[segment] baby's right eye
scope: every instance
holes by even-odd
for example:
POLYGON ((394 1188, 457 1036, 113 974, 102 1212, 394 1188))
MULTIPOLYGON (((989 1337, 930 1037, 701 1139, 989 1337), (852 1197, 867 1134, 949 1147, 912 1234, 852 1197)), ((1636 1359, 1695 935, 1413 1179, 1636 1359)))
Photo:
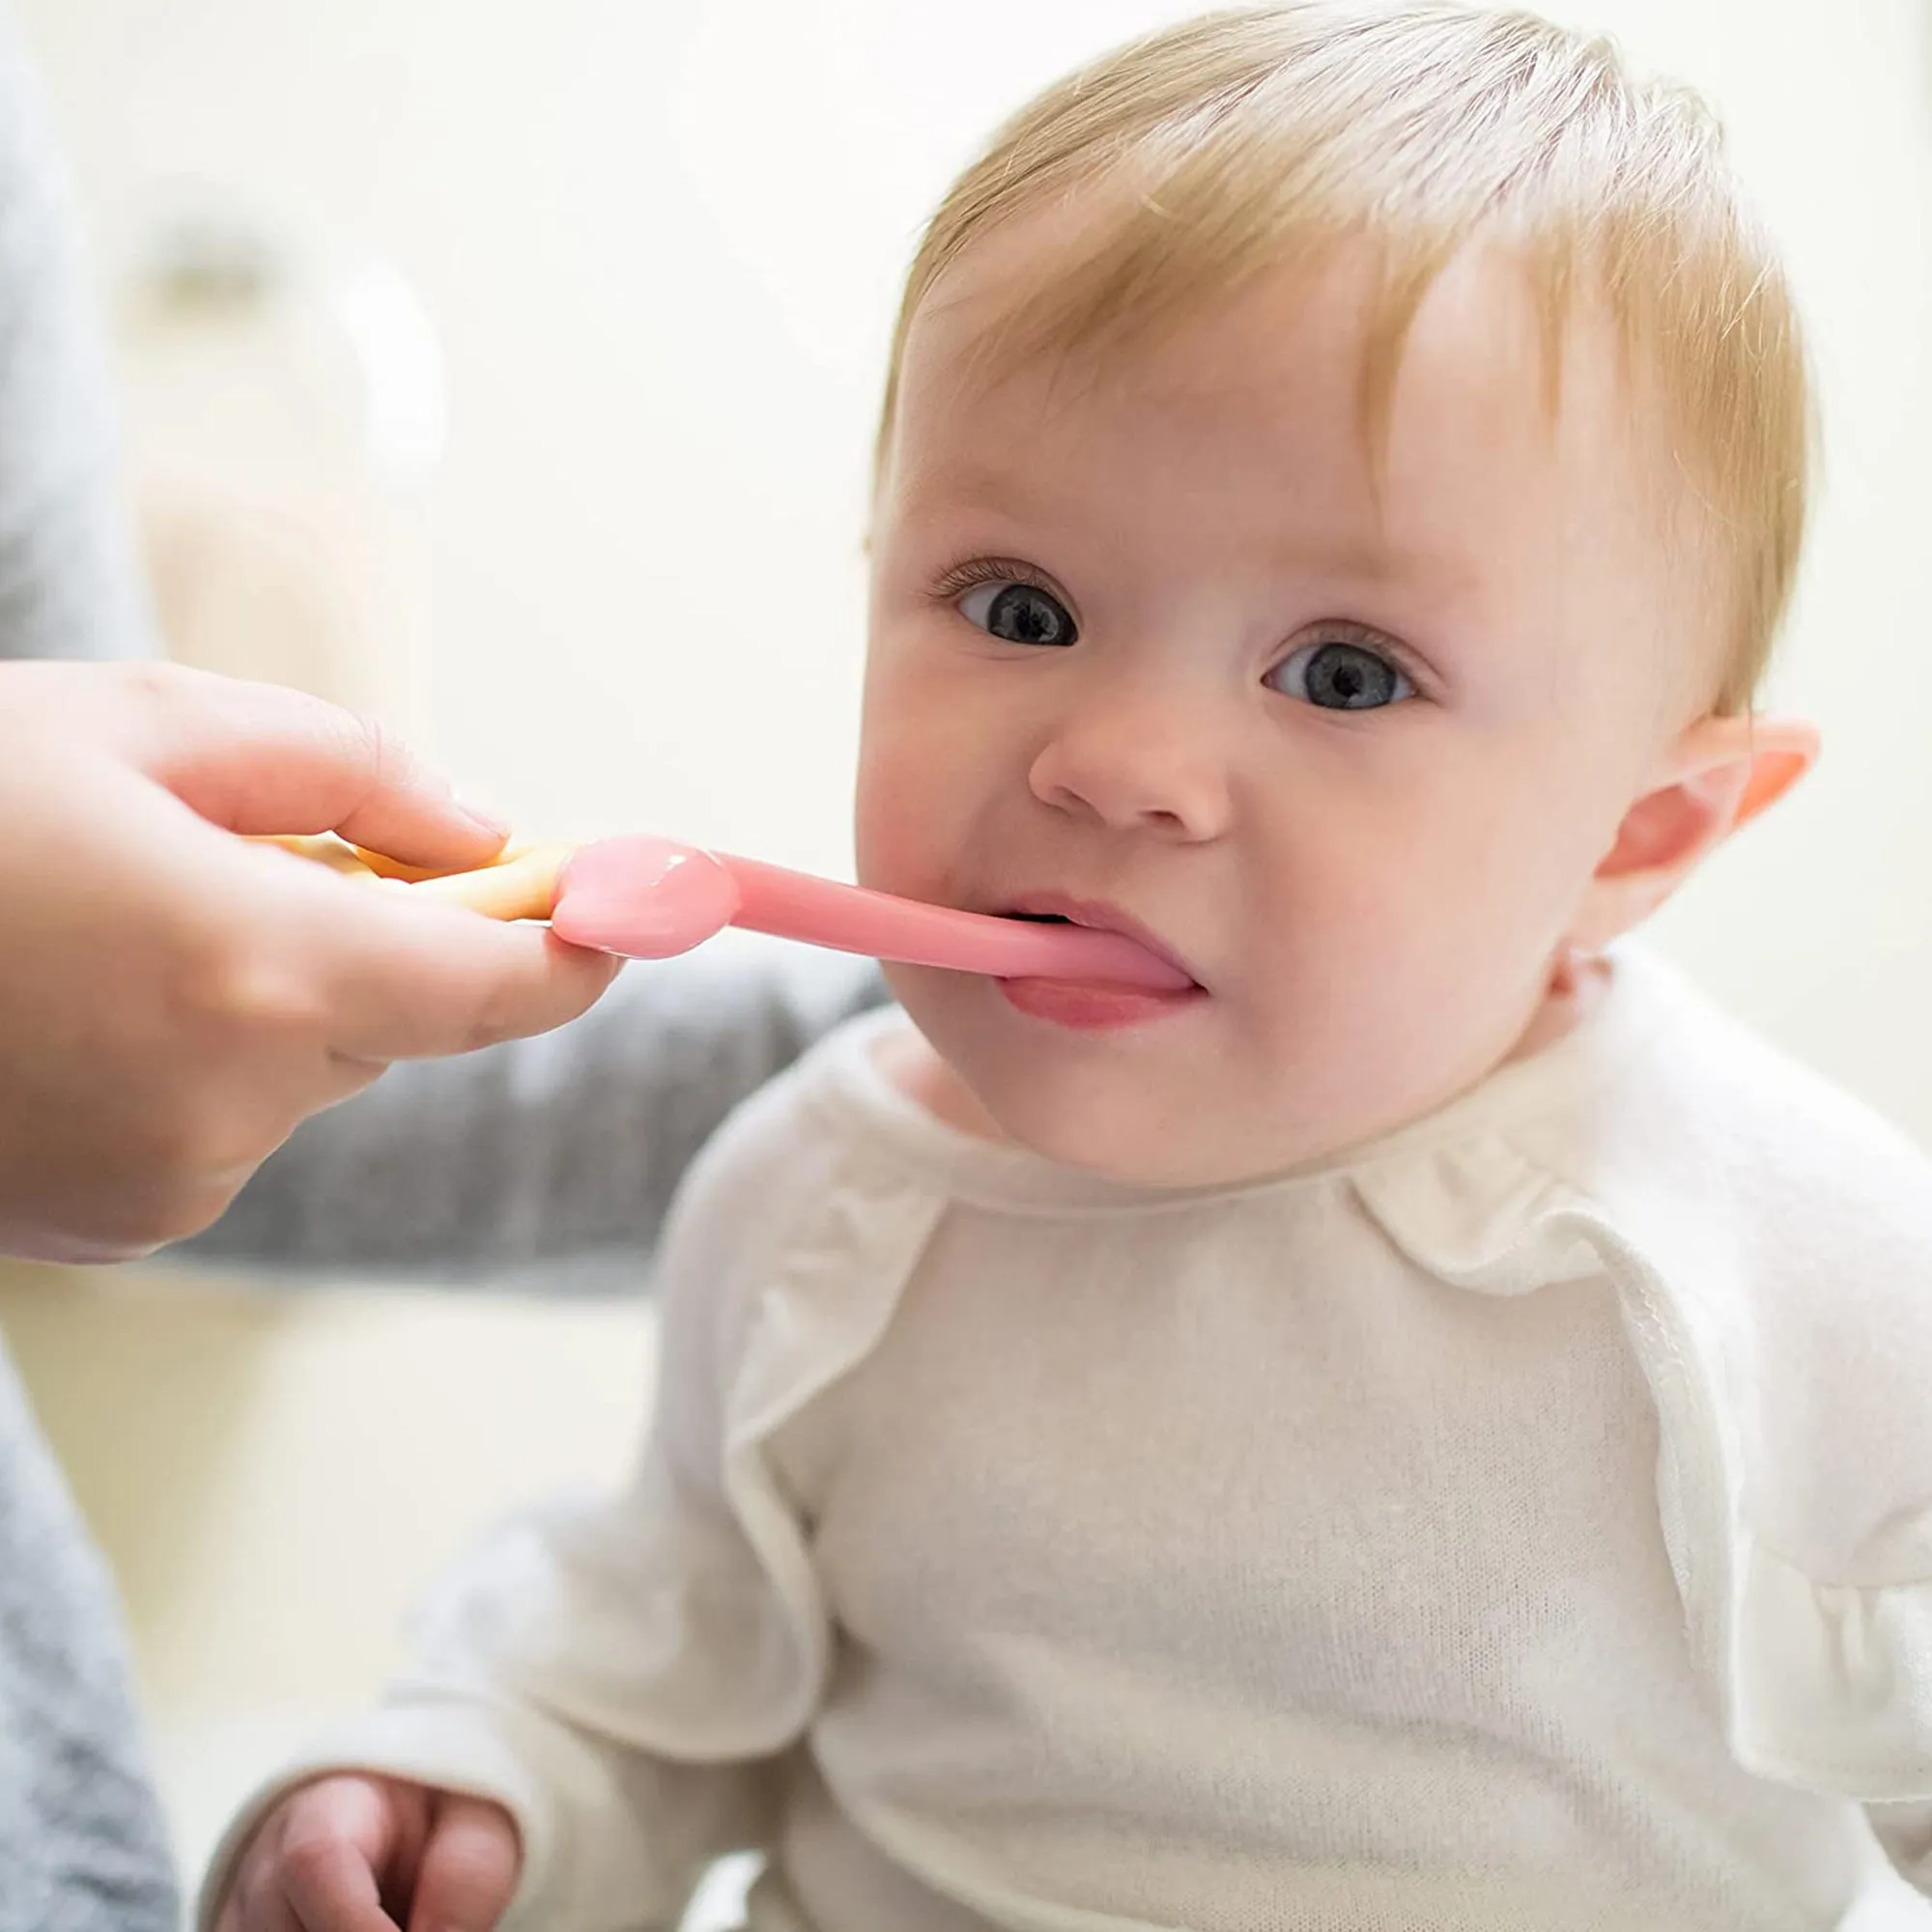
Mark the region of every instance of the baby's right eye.
POLYGON ((1036 584, 1011 580, 979 583, 958 599, 956 608, 969 620, 998 639, 1022 644, 1045 646, 1069 646, 1077 640, 1078 631, 1073 618, 1058 599, 1036 584))

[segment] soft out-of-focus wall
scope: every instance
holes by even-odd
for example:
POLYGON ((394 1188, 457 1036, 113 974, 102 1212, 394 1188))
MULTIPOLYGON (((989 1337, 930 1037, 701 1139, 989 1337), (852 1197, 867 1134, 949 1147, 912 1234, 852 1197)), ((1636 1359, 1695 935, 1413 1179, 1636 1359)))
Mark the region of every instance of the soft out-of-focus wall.
MULTIPOLYGON (((841 866, 862 628, 865 465, 895 288, 920 216, 990 122, 1071 59, 1182 9, 1147 0, 15 0, 47 74, 105 287, 141 253, 154 224, 187 209, 240 210, 319 263, 390 262, 427 303, 447 356, 449 440, 429 499, 434 646, 421 684, 425 737, 470 789, 534 830, 665 829, 813 867, 841 866)), ((501 1499, 562 1473, 610 1467, 628 1439, 644 1342, 629 1311, 480 1310, 457 1300, 329 1299, 292 1313, 219 1296, 123 1297, 39 1276, 0 1305, 85 1500, 122 1566, 171 1782, 195 1845, 251 1752, 375 1679, 393 1609, 448 1547, 501 1499)), ((1932 973, 1932 633, 1926 454, 1932 446, 1932 59, 1918 0, 1562 0, 1555 12, 1611 26, 1643 59, 1680 71, 1717 95, 1807 298, 1824 384, 1830 484, 1779 695, 1826 724, 1828 760, 1806 790, 1745 838, 1660 930, 1720 993, 1932 1141, 1932 1033, 1917 1004, 1932 973)))

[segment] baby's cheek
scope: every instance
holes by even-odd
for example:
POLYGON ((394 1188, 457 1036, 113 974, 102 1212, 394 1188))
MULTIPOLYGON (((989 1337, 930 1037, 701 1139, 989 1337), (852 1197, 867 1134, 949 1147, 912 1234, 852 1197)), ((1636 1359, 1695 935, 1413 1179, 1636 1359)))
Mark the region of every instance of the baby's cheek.
POLYGON ((943 717, 915 679, 874 672, 868 687, 855 800, 855 829, 862 883, 891 890, 905 890, 904 873, 935 846, 957 812, 951 796, 957 786, 952 775, 957 752, 948 741, 943 717))
POLYGON ((895 746, 889 754, 862 756, 855 807, 855 843, 859 882, 870 888, 924 897, 945 864, 951 817, 931 765, 906 755, 895 746))
POLYGON ((856 841, 861 884, 920 897, 950 898, 954 891, 976 881, 983 890, 987 868, 1008 844, 996 830, 1010 817, 999 796, 997 756, 982 753, 962 734, 911 734, 883 743, 877 755, 863 756, 856 805, 856 841))

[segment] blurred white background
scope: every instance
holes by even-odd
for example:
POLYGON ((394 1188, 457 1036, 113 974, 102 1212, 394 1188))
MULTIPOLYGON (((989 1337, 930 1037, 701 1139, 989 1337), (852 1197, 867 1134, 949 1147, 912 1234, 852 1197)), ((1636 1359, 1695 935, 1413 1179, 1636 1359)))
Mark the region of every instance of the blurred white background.
MULTIPOLYGON (((118 303, 158 228, 185 213, 245 219, 325 278, 387 263, 419 297, 444 355, 448 436, 418 502, 422 602, 366 641, 399 711, 467 787, 532 831, 661 830, 823 869, 841 869, 862 637, 865 472, 888 324, 918 222, 991 122, 1073 60, 1186 8, 1132 0, 15 0, 70 155, 104 299, 118 303)), ((300 1307, 52 1283, 16 1279, 1 1308, 79 1490, 123 1571, 166 1775, 191 1854, 260 1752, 380 1676, 396 1607, 429 1567, 485 1515, 560 1473, 608 1470, 635 1436, 646 1336, 633 1309, 536 1310, 359 1296, 300 1307)), ((1932 1143, 1932 48, 1923 0, 1565 0, 1551 12, 1616 31, 1634 55, 1708 89, 1789 253, 1810 316, 1824 394, 1829 484, 1776 696, 1825 724, 1827 761, 1803 792, 1749 834, 1660 926, 1665 943, 1724 998, 1932 1143)))

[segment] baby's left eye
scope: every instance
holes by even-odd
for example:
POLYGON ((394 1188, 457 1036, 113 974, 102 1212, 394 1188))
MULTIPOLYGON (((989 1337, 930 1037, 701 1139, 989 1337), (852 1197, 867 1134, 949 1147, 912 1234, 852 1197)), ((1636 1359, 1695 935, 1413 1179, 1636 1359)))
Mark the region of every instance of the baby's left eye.
POLYGON ((1406 674, 1381 653, 1361 644, 1330 639, 1303 645, 1270 672, 1264 681, 1278 691, 1321 708, 1350 710, 1383 708, 1416 696, 1414 686, 1406 674))

